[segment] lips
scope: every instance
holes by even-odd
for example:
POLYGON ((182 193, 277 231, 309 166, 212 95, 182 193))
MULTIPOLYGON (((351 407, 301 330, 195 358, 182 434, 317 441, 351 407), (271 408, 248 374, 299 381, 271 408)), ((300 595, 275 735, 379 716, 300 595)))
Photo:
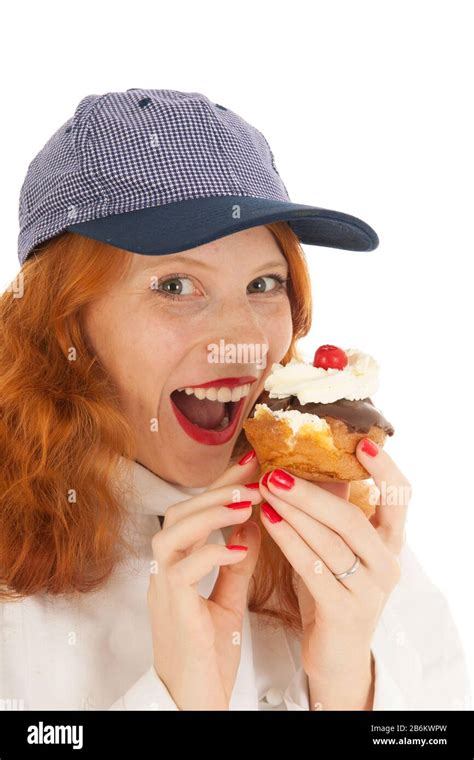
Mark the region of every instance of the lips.
POLYGON ((190 385, 173 391, 170 396, 170 402, 176 419, 186 434, 194 440, 209 445, 216 445, 224 443, 233 437, 241 416, 241 412, 246 400, 249 390, 249 384, 255 382, 256 378, 252 377, 230 378, 211 381, 198 385, 190 385), (230 399, 231 395, 239 400, 222 400, 230 399), (242 392, 246 395, 239 397, 242 392), (217 387, 219 391, 212 390, 217 387))

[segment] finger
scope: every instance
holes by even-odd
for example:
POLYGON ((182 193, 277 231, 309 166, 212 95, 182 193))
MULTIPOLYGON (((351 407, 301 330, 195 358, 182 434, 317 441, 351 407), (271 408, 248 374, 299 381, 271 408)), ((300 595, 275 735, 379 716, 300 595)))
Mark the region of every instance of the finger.
POLYGON ((252 498, 253 503, 258 503, 262 500, 259 492, 245 487, 245 483, 253 481, 259 471, 260 466, 252 449, 240 460, 243 464, 237 463, 229 468, 204 491, 200 494, 172 505, 166 511, 164 519, 164 526, 168 527, 192 513, 203 509, 211 504, 218 504, 242 501, 252 498))
POLYGON ((381 535, 386 544, 397 553, 401 550, 404 540, 405 526, 407 510, 411 495, 411 485, 387 452, 370 439, 362 439, 357 445, 356 454, 361 463, 371 475, 380 493, 380 497, 371 521, 381 535))
MULTIPOLYGON (((267 500, 282 519, 288 522, 297 533, 321 560, 333 574, 339 574, 345 572, 351 568, 356 560, 356 556, 353 551, 337 533, 302 510, 294 507, 276 496, 267 490, 267 500)), ((369 571, 362 561, 356 573, 340 581, 354 592, 362 594, 368 587, 370 579, 369 571)))
POLYGON ((197 591, 197 586, 202 579, 212 571, 214 567, 220 567, 240 563, 246 558, 247 549, 243 548, 239 550, 227 548, 226 544, 206 544, 174 564, 164 573, 158 573, 155 578, 154 590, 162 605, 172 605, 173 609, 185 620, 198 621, 201 601, 197 591))
POLYGON ((273 522, 268 518, 268 509, 264 501, 261 506, 261 517, 262 523, 279 547, 297 573, 302 577, 312 596, 320 604, 327 605, 342 602, 347 591, 345 587, 337 581, 332 573, 321 558, 311 549, 292 526, 284 519, 273 522))
POLYGON ((167 571, 167 581, 174 589, 183 588, 188 588, 198 583, 217 566, 231 565, 237 563, 242 562, 247 553, 246 549, 238 550, 230 549, 224 544, 207 544, 193 552, 186 557, 173 564, 167 571))
POLYGON ((216 506, 230 503, 235 504, 245 501, 250 501, 254 504, 258 504, 261 499, 259 492, 234 482, 232 485, 223 486, 219 488, 208 490, 190 498, 172 505, 166 510, 164 519, 163 528, 169 528, 192 514, 197 513, 211 506, 216 506))
POLYGON ((169 527, 164 528, 153 536, 152 541, 153 554, 160 567, 168 567, 179 553, 188 552, 199 543, 205 543, 212 532, 230 525, 241 524, 251 516, 252 505, 250 499, 237 508, 219 505, 209 507, 193 514, 169 527))
POLYGON ((243 616, 247 601, 249 583, 254 571, 257 562, 261 540, 261 533, 258 524, 250 518, 241 526, 235 528, 229 539, 228 544, 233 545, 246 545, 248 549, 241 561, 221 567, 209 599, 227 609, 231 609, 235 612, 243 616))
POLYGON ((273 503, 269 497, 270 493, 309 515, 337 533, 368 568, 372 572, 378 575, 385 573, 389 556, 388 549, 374 527, 365 516, 361 510, 350 502, 322 488, 316 483, 297 477, 278 469, 270 473, 265 485, 260 481, 260 489, 264 498, 273 503))

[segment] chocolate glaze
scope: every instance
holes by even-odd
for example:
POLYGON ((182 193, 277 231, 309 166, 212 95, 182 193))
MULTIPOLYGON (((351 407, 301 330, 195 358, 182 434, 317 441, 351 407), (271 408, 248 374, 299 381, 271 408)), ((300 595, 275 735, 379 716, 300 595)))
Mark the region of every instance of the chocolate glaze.
POLYGON ((314 414, 320 417, 329 416, 343 421, 350 430, 354 432, 367 433, 372 425, 382 428, 390 436, 394 434, 394 428, 374 405, 370 398, 355 401, 346 399, 340 399, 331 403, 317 403, 311 402, 303 405, 299 402, 297 397, 293 395, 281 399, 275 398, 270 398, 268 391, 264 391, 258 403, 264 403, 273 411, 284 411, 295 410, 305 413, 314 414))

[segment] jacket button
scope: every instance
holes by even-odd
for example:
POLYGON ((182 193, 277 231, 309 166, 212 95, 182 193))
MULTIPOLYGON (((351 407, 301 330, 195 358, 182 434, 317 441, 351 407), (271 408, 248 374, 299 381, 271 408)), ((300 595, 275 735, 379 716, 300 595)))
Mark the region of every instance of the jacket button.
POLYGON ((283 691, 280 689, 274 687, 270 687, 265 694, 265 699, 271 706, 276 707, 282 704, 283 700, 283 691))

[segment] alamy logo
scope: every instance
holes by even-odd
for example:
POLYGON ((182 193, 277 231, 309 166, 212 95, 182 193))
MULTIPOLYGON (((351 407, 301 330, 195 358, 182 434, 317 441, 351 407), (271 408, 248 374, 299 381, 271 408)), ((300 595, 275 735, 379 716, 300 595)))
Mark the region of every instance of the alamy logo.
POLYGON ((72 744, 74 749, 82 749, 83 745, 83 726, 59 725, 44 725, 42 721, 37 725, 32 725, 28 726, 28 733, 27 740, 29 744, 72 744))

